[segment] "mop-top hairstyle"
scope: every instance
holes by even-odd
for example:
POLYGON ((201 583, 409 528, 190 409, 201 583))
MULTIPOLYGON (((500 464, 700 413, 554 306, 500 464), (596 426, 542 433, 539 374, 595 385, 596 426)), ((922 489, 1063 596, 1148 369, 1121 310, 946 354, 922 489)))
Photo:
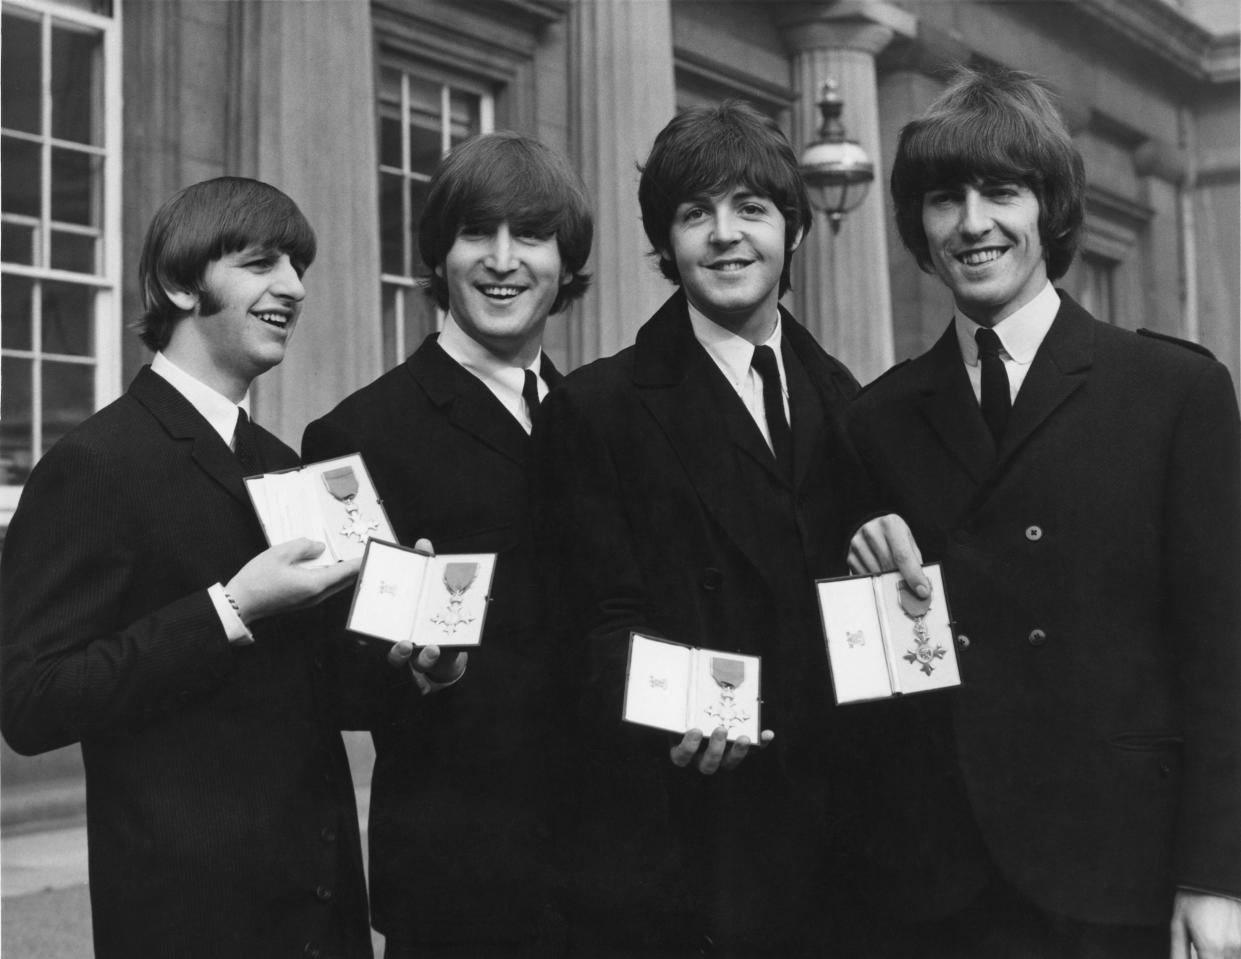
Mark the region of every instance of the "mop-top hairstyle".
POLYGON ((931 272, 931 259, 922 219, 924 197, 929 191, 971 184, 1006 182, 1024 184, 1039 200, 1039 234, 1046 254, 1048 275, 1053 281, 1064 275, 1071 264, 1080 240, 1084 214, 1084 164, 1047 90, 1036 77, 1019 71, 995 68, 985 71, 959 68, 949 86, 921 117, 907 124, 900 133, 890 183, 899 235, 922 269, 931 272))
POLYGON ((671 229, 679 204, 703 197, 717 196, 739 187, 770 199, 782 213, 786 223, 785 258, 779 286, 780 296, 789 290, 791 254, 799 231, 804 235, 811 228, 813 212, 794 152, 777 123, 744 101, 729 99, 716 106, 690 109, 675 116, 658 135, 640 175, 639 200, 646 235, 658 257, 661 273, 676 285, 682 281, 674 261, 669 255, 671 229))
POLYGON ((204 281, 207 265, 223 256, 251 248, 287 255, 300 277, 317 255, 315 233, 296 204, 280 190, 258 180, 236 177, 220 177, 188 186, 174 195, 158 209, 148 229, 139 263, 139 280, 144 312, 134 325, 145 345, 158 352, 168 344, 175 323, 186 315, 170 298, 167 291, 193 293, 202 301, 204 314, 212 312, 204 281))

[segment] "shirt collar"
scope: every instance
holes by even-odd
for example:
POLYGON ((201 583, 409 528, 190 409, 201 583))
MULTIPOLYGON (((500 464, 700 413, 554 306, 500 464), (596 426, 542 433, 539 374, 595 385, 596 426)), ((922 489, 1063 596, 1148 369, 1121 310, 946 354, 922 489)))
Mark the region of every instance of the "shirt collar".
POLYGON ((462 330, 450 313, 445 318, 438 340, 439 345, 447 355, 468 371, 486 383, 497 384, 507 391, 514 391, 519 398, 524 384, 524 373, 527 368, 540 376, 542 357, 541 347, 527 367, 515 367, 497 358, 462 330))
POLYGON ((236 425, 238 408, 245 409, 248 416, 250 402, 248 393, 238 405, 182 369, 161 352, 157 352, 151 363, 151 370, 162 377, 181 394, 221 437, 226 444, 231 444, 236 425))
MULTIPOLYGON (((751 368, 755 345, 711 320, 687 302, 689 317, 695 337, 735 384, 745 382, 751 368)), ((782 322, 777 308, 773 332, 763 344, 772 348, 779 362, 781 357, 782 322)))
MULTIPOLYGON (((1051 326, 1060 307, 1060 300, 1050 279, 1038 294, 1027 304, 992 327, 1000 340, 1003 350, 1011 360, 1022 365, 1029 365, 1051 326)), ((974 334, 981 326, 957 311, 955 328, 962 355, 968 365, 973 366, 978 364, 978 352, 974 334)))

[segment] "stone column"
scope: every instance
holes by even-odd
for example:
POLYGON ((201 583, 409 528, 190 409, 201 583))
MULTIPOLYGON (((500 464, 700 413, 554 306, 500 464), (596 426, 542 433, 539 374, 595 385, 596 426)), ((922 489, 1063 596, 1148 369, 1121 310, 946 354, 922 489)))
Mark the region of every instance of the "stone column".
POLYGON ((247 0, 236 5, 231 24, 228 171, 255 177, 279 187, 296 201, 318 233, 318 257, 306 277, 307 301, 285 362, 256 382, 253 396, 259 421, 296 448, 306 423, 330 409, 340 399, 379 374, 381 364, 377 168, 370 4, 335 2, 270 3, 247 0))
MULTIPOLYGON (((888 368, 893 362, 893 337, 883 185, 878 174, 861 206, 845 216, 838 234, 833 235, 824 217, 817 213, 815 225, 795 261, 793 310, 815 334, 824 348, 844 362, 864 384, 888 368)), ((913 16, 888 4, 863 0, 843 0, 833 4, 804 4, 791 9, 781 20, 782 35, 793 56, 793 80, 798 99, 793 118, 794 147, 799 151, 819 134, 820 115, 816 105, 824 80, 835 79, 844 105, 842 119, 849 137, 857 141, 868 154, 878 172, 882 170, 875 57, 895 36, 913 36, 916 22, 913 16)))
POLYGON ((575 0, 570 12, 570 119, 574 157, 595 205, 595 240, 589 268, 594 277, 591 288, 569 318, 568 357, 570 367, 610 354, 632 343, 637 329, 672 291, 650 259, 637 201, 638 164, 645 160, 655 136, 675 113, 670 0, 575 0))

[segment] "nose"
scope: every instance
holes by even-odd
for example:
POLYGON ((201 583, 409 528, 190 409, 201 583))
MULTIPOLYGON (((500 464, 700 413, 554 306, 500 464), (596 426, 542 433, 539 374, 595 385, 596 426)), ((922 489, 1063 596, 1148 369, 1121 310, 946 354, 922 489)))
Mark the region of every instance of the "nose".
POLYGON ((740 222, 727 205, 718 205, 713 213, 713 225, 711 233, 711 238, 714 243, 721 245, 729 245, 738 241, 741 237, 740 222))
POLYGON ((496 272, 503 273, 511 272, 516 266, 514 254, 513 238, 508 223, 501 223, 492 236, 490 246, 485 261, 486 266, 496 272))
POLYGON ((280 258, 273 271, 272 292, 279 296, 297 301, 303 300, 306 292, 300 276, 294 267, 288 255, 284 254, 280 258))
POLYGON ((958 228, 962 234, 972 237, 976 237, 984 235, 991 229, 992 222, 986 200, 975 187, 966 187, 960 206, 958 228))

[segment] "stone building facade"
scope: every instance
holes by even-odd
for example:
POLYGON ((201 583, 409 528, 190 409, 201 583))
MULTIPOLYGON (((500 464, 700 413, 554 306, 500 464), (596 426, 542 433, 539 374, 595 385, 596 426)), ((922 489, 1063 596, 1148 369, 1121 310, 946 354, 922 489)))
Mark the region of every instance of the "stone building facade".
MULTIPOLYGON (((134 273, 143 232, 158 203, 186 183, 221 174, 253 175, 294 196, 319 232, 320 246, 296 343, 283 366, 259 381, 253 400, 257 418, 295 446, 305 423, 412 351, 438 319, 421 293, 414 231, 427 176, 444 149, 479 131, 508 128, 536 135, 572 158, 595 199, 597 230, 590 293, 549 327, 549 352, 564 369, 619 350, 669 291, 648 255, 636 204, 637 165, 673 111, 730 96, 745 97, 780 121, 799 149, 817 134, 817 91, 828 77, 838 82, 847 130, 875 160, 878 181, 835 236, 820 219, 798 256, 789 307, 864 382, 933 343, 951 314, 947 294, 900 248, 885 187, 897 130, 938 95, 950 64, 995 62, 1040 73, 1053 85, 1088 167, 1088 232, 1082 255, 1062 284, 1096 314, 1126 328, 1147 327, 1203 343, 1238 375, 1241 362, 1241 197, 1238 158, 1238 12, 1231 0, 831 0, 0 0, 3 16, 2 387, 0 414, 0 530, 8 520, 31 464, 61 433, 119 393, 149 356, 125 324, 140 312, 134 273)), ((81 806, 76 749, 29 761, 4 752, 4 820, 81 806)))

